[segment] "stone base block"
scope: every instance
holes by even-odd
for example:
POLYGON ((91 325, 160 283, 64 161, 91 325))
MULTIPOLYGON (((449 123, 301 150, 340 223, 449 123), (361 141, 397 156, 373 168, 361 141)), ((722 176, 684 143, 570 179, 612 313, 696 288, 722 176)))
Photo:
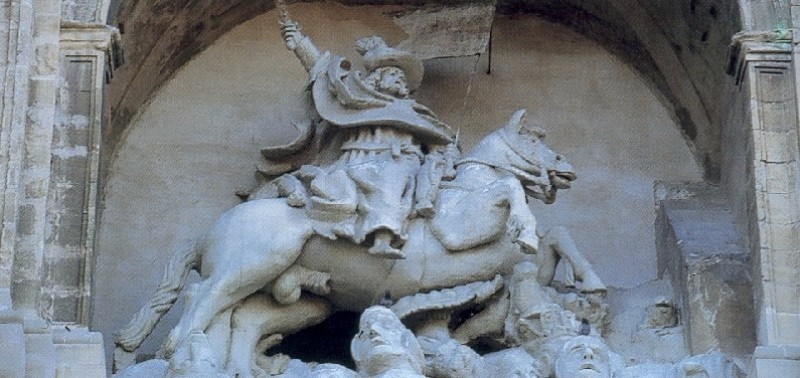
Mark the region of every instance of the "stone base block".
POLYGON ((113 366, 112 368, 114 373, 121 371, 132 365, 136 364, 136 354, 132 352, 127 352, 117 346, 114 351, 113 362, 113 366))
POLYGON ((25 378, 26 354, 26 349, 24 331, 22 319, 11 313, 0 313, 0 377, 9 378, 25 378))
POLYGON ((26 377, 55 377, 55 349, 53 343, 52 335, 48 329, 45 331, 36 330, 33 332, 27 329, 25 334, 26 356, 26 377))
POLYGON ((69 329, 53 329, 53 342, 55 346, 56 358, 56 378, 99 378, 106 377, 106 370, 102 334, 95 332, 90 332, 85 328, 69 329))
POLYGON ((687 346, 692 354, 701 354, 713 349, 735 356, 749 355, 755 347, 755 327, 750 258, 734 222, 730 211, 718 197, 717 189, 701 183, 658 183, 655 190, 658 209, 656 226, 659 272, 670 275, 680 313, 680 319, 686 330, 685 334, 687 346))
POLYGON ((771 378, 775 377, 788 378, 800 378, 800 345, 793 345, 789 346, 760 346, 755 349, 749 377, 754 378, 771 378))

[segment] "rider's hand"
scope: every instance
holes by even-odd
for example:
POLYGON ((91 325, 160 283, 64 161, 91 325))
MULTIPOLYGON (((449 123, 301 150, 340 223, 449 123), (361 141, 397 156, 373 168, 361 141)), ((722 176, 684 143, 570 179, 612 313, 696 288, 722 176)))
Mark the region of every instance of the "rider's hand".
POLYGON ((288 49, 293 51, 297 46, 297 41, 302 38, 302 34, 299 30, 299 25, 295 22, 290 21, 281 24, 282 34, 284 38, 286 45, 288 49))

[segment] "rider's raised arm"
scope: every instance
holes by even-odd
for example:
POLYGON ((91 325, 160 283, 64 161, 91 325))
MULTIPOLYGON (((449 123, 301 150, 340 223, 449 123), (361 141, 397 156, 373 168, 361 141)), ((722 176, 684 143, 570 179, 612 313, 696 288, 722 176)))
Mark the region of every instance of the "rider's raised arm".
POLYGON ((321 55, 320 51, 316 47, 308 36, 304 35, 300 30, 298 23, 294 21, 287 21, 281 23, 282 36, 284 37, 287 48, 295 53, 307 71, 311 70, 321 55))

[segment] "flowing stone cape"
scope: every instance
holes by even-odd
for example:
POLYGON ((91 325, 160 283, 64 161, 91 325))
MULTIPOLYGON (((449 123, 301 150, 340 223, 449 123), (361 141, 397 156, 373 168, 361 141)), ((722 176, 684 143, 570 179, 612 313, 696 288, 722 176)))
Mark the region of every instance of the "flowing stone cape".
POLYGON ((327 51, 319 59, 310 72, 309 84, 315 111, 324 122, 316 129, 312 123, 302 123, 298 125, 301 134, 289 144, 262 149, 262 154, 268 161, 270 166, 264 172, 271 175, 284 173, 297 168, 303 164, 323 165, 332 162, 340 153, 342 139, 331 135, 333 131, 328 125, 338 128, 348 129, 366 126, 386 126, 406 131, 418 138, 421 142, 429 144, 446 144, 453 141, 454 133, 450 127, 437 119, 431 110, 412 99, 402 99, 378 92, 366 86, 362 79, 363 72, 351 70, 351 64, 346 58, 339 56, 332 56, 327 51))

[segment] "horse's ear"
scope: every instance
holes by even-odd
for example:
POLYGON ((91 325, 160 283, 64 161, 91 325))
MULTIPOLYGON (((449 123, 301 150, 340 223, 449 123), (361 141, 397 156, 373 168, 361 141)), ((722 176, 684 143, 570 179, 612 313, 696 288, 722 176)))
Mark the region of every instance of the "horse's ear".
POLYGON ((524 122, 523 122, 526 115, 526 109, 520 109, 512 115, 506 127, 507 130, 518 134, 524 131, 525 127, 524 122))

